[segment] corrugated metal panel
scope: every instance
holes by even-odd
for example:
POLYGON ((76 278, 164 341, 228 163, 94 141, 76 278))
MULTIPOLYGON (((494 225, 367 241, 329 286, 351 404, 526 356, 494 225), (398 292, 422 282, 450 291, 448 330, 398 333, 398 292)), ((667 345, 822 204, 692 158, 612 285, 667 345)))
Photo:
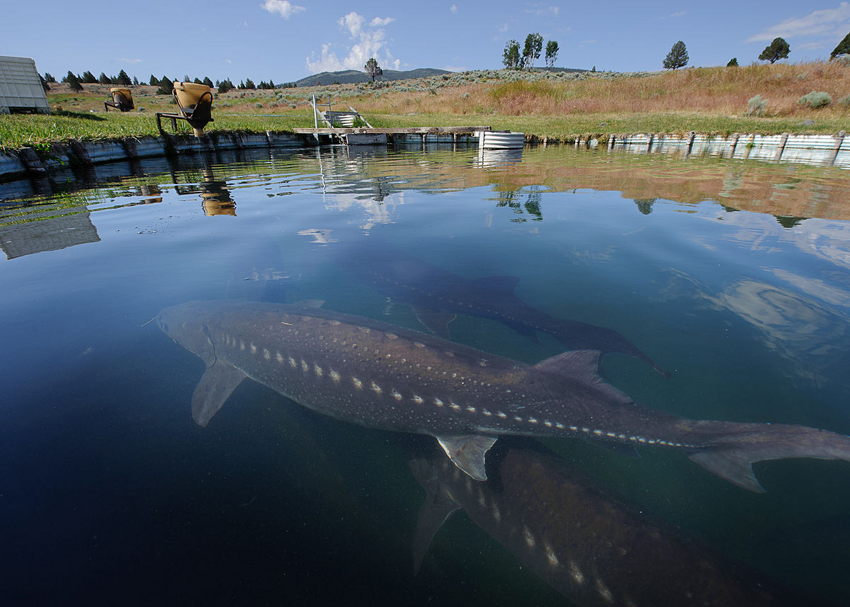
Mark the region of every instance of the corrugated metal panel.
POLYGON ((15 110, 34 110, 40 113, 50 113, 50 108, 33 59, 18 57, 0 56, 0 113, 8 113, 15 110))

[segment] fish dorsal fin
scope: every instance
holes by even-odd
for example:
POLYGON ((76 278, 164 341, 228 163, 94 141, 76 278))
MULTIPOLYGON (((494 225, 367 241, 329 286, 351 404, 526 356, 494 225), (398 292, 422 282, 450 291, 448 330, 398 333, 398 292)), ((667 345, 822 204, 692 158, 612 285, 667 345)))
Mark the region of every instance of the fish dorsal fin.
POLYGON ((535 369, 581 384, 603 394, 612 401, 611 404, 622 405, 634 402, 630 397, 605 381, 599 374, 599 368, 600 352, 596 350, 576 350, 562 353, 544 360, 534 365, 535 369))
POLYGON ((426 459, 414 459, 409 465, 414 475, 426 491, 426 498, 419 514, 413 545, 413 556, 414 576, 418 573, 425 555, 435 535, 446 521, 460 506, 443 487, 441 483, 434 473, 432 466, 426 459))
POLYGON ((448 325, 457 318, 457 314, 440 312, 419 308, 414 308, 415 314, 420 323, 430 331, 434 335, 443 339, 450 340, 450 335, 448 325))
POLYGON ((438 442, 455 465, 475 480, 482 481, 487 480, 485 465, 485 457, 487 452, 496 441, 498 437, 493 437, 481 435, 461 435, 457 436, 436 436, 438 442))
POLYGON ((502 293, 513 294, 516 287, 520 280, 520 277, 510 276, 489 276, 474 280, 479 288, 490 292, 498 292, 502 293))
POLYGON ((227 400, 233 391, 246 376, 242 371, 230 365, 217 361, 207 369, 195 390, 192 399, 192 417, 200 426, 205 427, 209 421, 227 400))

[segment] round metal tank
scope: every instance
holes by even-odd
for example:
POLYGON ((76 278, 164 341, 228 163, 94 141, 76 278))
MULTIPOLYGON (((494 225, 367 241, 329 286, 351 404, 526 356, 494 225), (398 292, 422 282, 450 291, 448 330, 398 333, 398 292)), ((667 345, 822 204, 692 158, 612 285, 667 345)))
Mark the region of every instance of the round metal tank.
POLYGON ((519 149, 524 147, 524 133, 519 132, 491 131, 481 131, 479 145, 482 149, 519 149))

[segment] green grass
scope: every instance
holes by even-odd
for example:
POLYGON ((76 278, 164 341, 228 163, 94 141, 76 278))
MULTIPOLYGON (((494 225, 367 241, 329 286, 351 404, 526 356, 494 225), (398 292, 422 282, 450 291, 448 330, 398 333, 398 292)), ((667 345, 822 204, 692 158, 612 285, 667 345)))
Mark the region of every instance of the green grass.
MULTIPOLYGON (((153 113, 123 113, 114 112, 94 114, 77 114, 69 112, 57 115, 0 115, 0 149, 15 149, 26 146, 39 147, 52 142, 66 142, 73 139, 88 141, 159 135, 153 113)), ((229 115, 216 111, 213 123, 207 125, 205 132, 222 131, 262 132, 267 130, 291 132, 292 128, 312 124, 309 115, 302 112, 270 117, 247 114, 229 115)), ((177 121, 181 132, 192 133, 185 121, 177 121)), ((171 132, 169 121, 165 120, 162 125, 167 132, 171 132)))
MULTIPOLYGON (((814 118, 814 125, 805 125, 799 117, 734 117, 706 115, 697 113, 601 114, 576 114, 565 116, 508 116, 491 113, 481 114, 446 114, 421 113, 413 115, 389 114, 368 114, 368 120, 375 127, 452 126, 489 126, 495 129, 508 129, 551 140, 572 141, 577 134, 584 138, 590 135, 604 139, 613 134, 652 133, 681 134, 691 131, 711 135, 727 135, 735 132, 764 134, 793 133, 809 133, 832 134, 846 128, 846 121, 840 116, 826 116, 814 118)), ((99 140, 159 135, 153 113, 122 113, 115 112, 92 114, 64 112, 60 115, 0 115, 0 149, 14 149, 27 146, 42 147, 52 142, 66 142, 70 140, 99 140)), ((293 128, 312 126, 312 118, 309 113, 299 110, 271 116, 248 113, 230 114, 214 111, 214 121, 207 126, 206 132, 223 131, 258 132, 266 131, 291 132, 293 128)), ((187 123, 179 121, 181 132, 191 133, 187 123)), ((164 128, 171 130, 166 120, 164 128)))

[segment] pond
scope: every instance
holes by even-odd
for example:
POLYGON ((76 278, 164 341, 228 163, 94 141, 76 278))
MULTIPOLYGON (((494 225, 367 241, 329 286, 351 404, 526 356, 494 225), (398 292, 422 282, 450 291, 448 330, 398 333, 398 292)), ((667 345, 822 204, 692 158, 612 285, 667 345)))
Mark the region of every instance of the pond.
MULTIPOLYGON (((765 494, 743 489, 689 460, 693 450, 634 442, 612 450, 575 436, 541 438, 549 455, 521 440, 499 440, 493 449, 487 486, 455 471, 459 488, 443 492, 466 510, 449 518, 425 550, 416 529, 426 494, 421 465, 442 458, 433 438, 361 425, 310 411, 257 381, 241 381, 204 428, 193 421, 193 393, 210 361, 165 335, 160 310, 194 300, 228 300, 246 309, 324 302, 311 316, 355 315, 394 338, 420 330, 423 350, 471 347, 496 360, 512 359, 523 369, 574 348, 603 350, 600 373, 622 393, 657 412, 689 419, 801 425, 849 435, 850 173, 836 168, 539 147, 508 154, 430 145, 427 150, 340 147, 186 157, 104 165, 85 175, 61 174, 39 182, 0 183, 0 265, 3 398, 0 405, 0 560, 6 604, 149 604, 155 601, 216 604, 349 603, 366 596, 374 604, 564 604, 564 594, 581 605, 645 603, 651 588, 702 574, 681 564, 706 553, 732 579, 764 576, 807 597, 847 604, 846 562, 850 562, 850 462, 787 458, 753 465, 765 494), (575 528, 610 529, 611 537, 592 536, 624 558, 641 543, 625 539, 649 528, 668 553, 634 560, 645 588, 569 540, 575 528), (527 485, 552 496, 563 489, 561 465, 593 496, 579 506, 538 498, 535 511, 520 505, 527 485), (475 521, 475 502, 490 509, 490 525, 475 521), (414 545, 422 565, 413 577, 414 545), (527 460, 504 455, 510 445, 527 460)), ((374 398, 401 414, 415 395, 373 386, 374 398)), ((294 359, 294 367, 332 387, 334 368, 294 359)), ((534 404, 519 404, 524 429, 552 422, 534 417, 534 404)), ((274 344, 264 357, 287 367, 284 345, 274 344)), ((632 406, 615 402, 604 418, 632 406)))

